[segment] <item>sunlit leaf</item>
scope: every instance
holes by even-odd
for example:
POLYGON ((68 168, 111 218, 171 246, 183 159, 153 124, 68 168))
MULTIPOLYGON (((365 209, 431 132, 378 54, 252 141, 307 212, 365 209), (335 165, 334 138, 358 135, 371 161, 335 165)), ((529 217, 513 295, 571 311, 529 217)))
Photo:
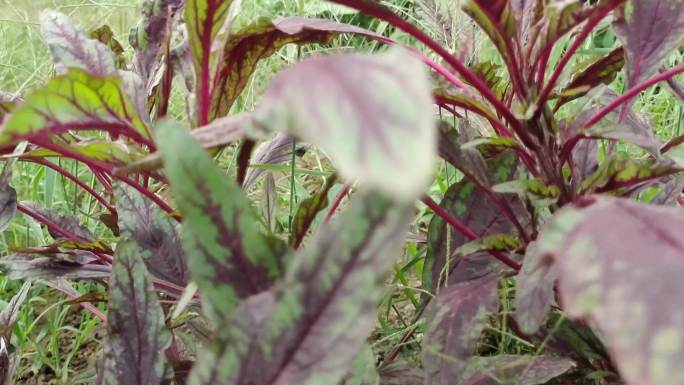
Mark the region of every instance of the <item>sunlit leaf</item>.
MULTIPOLYGON (((112 165, 125 165, 133 162, 143 156, 143 152, 137 147, 130 146, 125 144, 120 141, 104 140, 85 140, 73 143, 63 143, 59 141, 60 147, 65 148, 74 153, 80 154, 89 159, 105 162, 112 165)), ((62 156, 56 151, 44 148, 37 148, 32 150, 25 152, 19 157, 24 158, 41 158, 62 156)))
POLYGON ((126 69, 126 60, 124 56, 124 49, 122 45, 118 42, 114 36, 114 34, 109 25, 104 25, 94 30, 90 31, 89 37, 98 41, 102 43, 108 47, 114 56, 114 63, 116 68, 121 69, 126 69))
POLYGON ((461 377, 467 361, 474 352, 481 333, 486 325, 489 314, 497 310, 499 300, 497 290, 498 277, 494 275, 487 275, 477 280, 471 281, 449 286, 440 291, 436 298, 431 301, 426 312, 428 324, 423 343, 423 363, 426 373, 426 384, 437 385, 444 385, 453 384, 461 377))
POLYGON ((107 318, 108 338, 105 347, 105 357, 104 380, 105 385, 159 385, 164 375, 165 364, 162 351, 170 344, 171 336, 164 324, 164 314, 144 264, 139 255, 139 250, 133 241, 125 239, 118 243, 110 286, 107 318))
POLYGON ((413 204, 403 204, 399 206, 375 194, 358 193, 342 214, 321 229, 306 247, 296 255, 285 276, 285 281, 274 293, 266 292, 246 300, 222 330, 222 339, 199 357, 190 379, 190 385, 210 385, 251 382, 266 385, 309 384, 335 384, 347 373, 375 323, 375 311, 380 295, 385 274, 393 264, 401 245, 408 224, 413 214, 413 204))
POLYGON ((62 75, 66 74, 69 68, 78 68, 94 76, 108 76, 116 73, 116 67, 113 53, 106 45, 94 39, 90 38, 67 16, 55 11, 44 11, 41 15, 41 32, 51 51, 57 72, 62 75))
POLYGON ((677 0, 630 0, 627 6, 623 8, 620 16, 613 24, 616 33, 623 43, 627 68, 627 74, 628 86, 633 86, 655 73, 664 60, 669 56, 672 51, 684 43, 684 2, 677 0))
POLYGON ((148 269, 155 276, 181 286, 187 284, 188 276, 186 262, 186 256, 181 244, 179 226, 174 220, 136 190, 123 184, 117 184, 115 189, 116 205, 119 217, 119 227, 123 234, 133 240, 137 244, 140 254, 148 269))
POLYGON ((684 359, 684 317, 678 305, 684 293, 684 281, 680 278, 684 272, 684 215, 683 209, 641 204, 625 199, 590 197, 582 203, 583 208, 569 207, 558 212, 542 231, 538 242, 539 254, 547 255, 559 273, 559 290, 564 310, 572 317, 586 319, 597 327, 625 383, 632 385, 656 384, 663 385, 681 384, 684 380, 684 369, 681 364, 684 359))
POLYGON ((360 189, 377 189, 401 199, 415 199, 421 192, 430 177, 434 163, 437 143, 432 112, 432 100, 429 82, 422 63, 404 51, 397 49, 381 55, 350 54, 346 55, 317 56, 303 61, 280 74, 270 85, 257 114, 256 125, 282 129, 305 141, 321 147, 330 157, 344 179, 358 180, 360 189))
POLYGON ((164 159, 165 167, 176 201, 183 216, 183 244, 188 256, 188 265, 192 277, 197 283, 200 289, 205 310, 215 320, 223 319, 229 315, 240 299, 266 290, 281 273, 283 260, 288 252, 283 242, 258 232, 258 222, 252 210, 250 202, 234 181, 230 180, 213 162, 207 153, 193 140, 188 131, 178 124, 168 121, 158 126, 160 134, 157 139, 164 159))
POLYGON ((121 81, 113 77, 93 77, 78 69, 70 69, 66 74, 52 79, 43 87, 33 92, 20 107, 18 107, 7 121, 0 133, 0 143, 16 142, 22 140, 44 140, 51 135, 63 133, 72 130, 87 130, 102 129, 114 134, 136 135, 140 137, 146 136, 147 129, 135 112, 135 108, 120 89, 121 81))
POLYGON ((272 20, 264 18, 259 19, 243 29, 231 34, 223 50, 222 59, 215 84, 212 103, 212 117, 219 117, 227 115, 236 98, 240 95, 257 67, 258 61, 272 55, 287 44, 326 43, 343 32, 363 35, 382 40, 386 40, 382 36, 355 26, 322 19, 310 19, 302 17, 292 17, 282 19, 272 20))

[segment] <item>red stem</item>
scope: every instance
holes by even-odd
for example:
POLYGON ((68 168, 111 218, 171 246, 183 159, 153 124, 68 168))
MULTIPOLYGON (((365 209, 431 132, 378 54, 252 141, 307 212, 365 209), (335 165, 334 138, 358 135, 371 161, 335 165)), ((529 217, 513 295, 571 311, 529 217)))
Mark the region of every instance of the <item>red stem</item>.
POLYGON ((330 0, 333 2, 344 5, 379 19, 383 20, 407 33, 434 51, 450 65, 470 84, 479 91, 482 96, 489 101, 502 116, 513 126, 524 141, 533 143, 527 132, 523 131, 520 123, 513 114, 496 96, 492 91, 480 78, 475 75, 461 62, 438 43, 432 39, 426 34, 411 24, 382 6, 373 2, 364 0, 330 0))
POLYGON ((604 117, 622 104, 627 102, 643 91, 660 82, 666 80, 684 72, 684 64, 676 67, 653 77, 640 84, 633 87, 597 112, 593 115, 583 124, 582 128, 585 129, 594 125, 604 117))
POLYGON ((138 183, 124 176, 120 176, 112 173, 112 166, 105 163, 94 161, 78 153, 71 151, 67 148, 61 147, 45 139, 34 140, 34 144, 53 151, 81 162, 100 171, 104 171, 109 175, 113 175, 114 178, 123 182, 133 187, 152 201, 168 213, 172 213, 173 209, 165 202, 153 193, 142 186, 138 183))
POLYGON ((114 215, 116 215, 116 209, 103 197, 93 189, 81 180, 76 176, 72 174, 68 171, 58 166, 51 162, 44 159, 40 158, 27 157, 26 160, 34 163, 39 164, 52 169, 69 179, 89 193, 104 206, 114 215))
MULTIPOLYGON (((633 87, 625 93, 614 100, 609 104, 598 111, 588 119, 582 126, 581 130, 587 129, 598 122, 621 105, 627 102, 640 93, 650 87, 660 82, 671 78, 681 73, 684 73, 684 64, 657 75, 640 84, 633 87)), ((582 135, 578 135, 565 142, 561 152, 560 161, 563 165, 568 159, 572 150, 579 140, 589 138, 582 135)), ((661 149, 661 153, 665 153, 674 146, 678 144, 676 137, 661 149)))
POLYGON ((621 1, 615 1, 600 9, 595 16, 589 19, 578 36, 575 39, 572 44, 564 54, 561 59, 539 97, 539 101, 537 103, 537 109, 533 117, 534 120, 541 114, 543 107, 554 88, 563 71, 571 59, 600 21, 621 4, 621 1))
POLYGON ((325 223, 329 222, 332 217, 344 198, 348 193, 350 191, 351 185, 352 184, 345 184, 341 191, 338 194, 335 200, 329 209, 324 220, 324 224, 325 223))
MULTIPOLYGON (((443 209, 428 196, 425 195, 421 197, 421 201, 429 207, 433 212, 444 220, 462 234, 471 240, 475 240, 480 237, 457 219, 443 209)), ((500 261, 518 272, 521 268, 521 265, 503 253, 491 250, 488 252, 500 261)))

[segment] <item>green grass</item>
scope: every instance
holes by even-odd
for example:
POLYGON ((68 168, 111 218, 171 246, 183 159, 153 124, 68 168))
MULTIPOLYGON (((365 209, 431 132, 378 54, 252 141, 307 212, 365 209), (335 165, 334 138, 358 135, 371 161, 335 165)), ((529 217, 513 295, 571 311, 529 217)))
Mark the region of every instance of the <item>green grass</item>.
MULTIPOLYGON (((78 305, 64 302, 65 297, 38 283, 31 290, 28 302, 22 309, 12 342, 23 352, 17 378, 30 385, 37 377, 59 384, 92 383, 94 357, 102 338, 100 322, 78 305)), ((24 95, 46 82, 53 73, 49 52, 40 37, 38 22, 40 10, 50 8, 66 13, 88 31, 107 23, 130 53, 127 33, 139 17, 138 0, 0 0, 0 90, 24 95)), ((404 256, 397 263, 393 277, 387 283, 387 293, 381 305, 377 328, 372 338, 372 345, 376 353, 385 353, 394 347, 410 328, 418 331, 405 344, 405 356, 418 362, 421 357, 417 348, 424 322, 413 319, 423 294, 418 288, 426 246, 409 242, 404 256)), ((96 234, 110 241, 115 239, 96 217, 99 213, 91 197, 83 194, 75 186, 51 170, 26 163, 19 163, 12 182, 22 200, 30 200, 79 216, 81 222, 96 234)), ((238 111, 252 109, 271 78, 299 57, 319 52, 362 50, 371 51, 379 48, 376 43, 357 38, 341 37, 330 47, 306 47, 300 51, 293 47, 286 47, 273 57, 260 63, 256 74, 234 108, 238 111)), ((290 165, 269 167, 276 177, 281 209, 279 219, 282 226, 287 226, 289 201, 298 203, 322 184, 322 176, 331 170, 322 153, 313 150, 297 161, 296 178, 290 179, 290 165)), ((258 16, 288 16, 302 13, 311 16, 336 18, 341 21, 356 21, 378 32, 386 31, 387 25, 354 16, 339 8, 319 1, 275 0, 244 0, 240 24, 245 25, 258 16)), ((635 109, 648 117, 659 135, 669 137, 682 134, 682 106, 665 87, 656 87, 647 91, 636 100, 635 109)), ((513 311, 511 299, 512 284, 508 282, 501 286, 502 311, 490 323, 481 348, 490 352, 506 353, 537 352, 539 348, 519 339, 509 330, 507 320, 513 311)), ((8 230, 0 236, 0 255, 9 255, 14 247, 44 245, 50 237, 37 223, 18 215, 8 230)), ((438 197, 461 176, 450 166, 441 165, 436 171, 435 181, 427 193, 438 197)), ((586 44, 571 65, 591 57, 614 44, 611 38, 597 37, 586 44)), ((503 63, 494 48, 478 32, 475 36, 477 60, 503 63)), ((20 284, 0 276, 0 308, 19 290, 20 284)), ((181 120, 186 120, 185 95, 178 90, 172 99, 171 114, 181 120)), ((95 183, 89 171, 73 162, 64 161, 62 165, 91 185, 95 183)), ((455 35, 463 39, 472 29, 472 24, 459 19, 454 21, 455 35)), ((229 148, 220 155, 219 163, 234 170, 235 148, 229 148)), ((426 229, 430 214, 422 207, 413 228, 417 231, 426 229)), ((76 288, 82 293, 104 290, 100 285, 79 283, 76 288)), ((440 33, 424 20, 409 13, 411 20, 436 34, 440 33)), ((561 111, 570 120, 577 114, 577 104, 571 103, 561 111)), ((670 65, 682 64, 684 53, 670 57, 670 65)), ((393 6, 399 11, 412 1, 397 0, 393 6)), ((397 32, 392 36, 401 41, 411 42, 406 36, 397 32)), ((612 85, 618 91, 623 90, 622 79, 612 85)), ((620 145, 618 151, 635 151, 631 147, 620 145)), ((253 191, 253 197, 259 200, 259 191, 253 191)))

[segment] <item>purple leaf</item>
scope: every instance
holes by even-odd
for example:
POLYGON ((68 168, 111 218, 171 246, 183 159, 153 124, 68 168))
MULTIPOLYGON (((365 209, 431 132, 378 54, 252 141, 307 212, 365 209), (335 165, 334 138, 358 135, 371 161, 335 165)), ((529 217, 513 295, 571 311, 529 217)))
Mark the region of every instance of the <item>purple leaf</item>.
POLYGON ((380 41, 387 41, 384 37, 367 30, 347 24, 321 19, 311 19, 300 17, 292 17, 283 19, 271 20, 264 18, 258 20, 245 28, 230 35, 223 49, 221 64, 219 68, 213 91, 212 109, 213 118, 227 115, 232 105, 248 83, 260 60, 270 56, 287 44, 325 43, 342 33, 350 33, 364 35, 380 41))
POLYGON ((67 73, 68 68, 78 68, 85 71, 94 76, 106 76, 116 74, 117 71, 112 51, 104 44, 94 39, 89 38, 85 32, 77 27, 75 23, 66 16, 58 12, 52 11, 44 11, 41 15, 41 32, 51 50, 57 72, 62 75, 67 73))
MULTIPOLYGON (((87 242, 95 241, 95 236, 86 228, 81 225, 79 219, 73 215, 59 212, 55 209, 45 208, 38 205, 32 202, 26 201, 20 203, 35 212, 74 236, 72 240, 87 242)), ((63 238, 63 235, 51 233, 51 236, 56 239, 63 238)))
POLYGON ((17 293, 11 299, 0 313, 0 385, 12 385, 14 373, 19 359, 16 349, 11 343, 11 339, 13 332, 13 327, 19 315, 19 309, 24 302, 31 286, 31 282, 25 282, 17 293))
POLYGON ((573 169, 573 185, 578 186, 596 171, 599 165, 599 161, 598 144, 596 140, 581 140, 573 149, 572 153, 573 169))
POLYGON ((275 229, 277 222, 278 200, 278 194, 273 173, 267 173, 263 184, 261 206, 262 210, 262 214, 269 230, 273 232, 275 229))
POLYGON ((155 73, 162 62, 163 48, 170 38, 172 30, 181 8, 185 2, 184 0, 148 0, 143 3, 142 10, 143 18, 130 32, 129 40, 135 51, 133 61, 133 65, 136 71, 142 78, 143 84, 147 85, 155 73))
POLYGON ((445 122, 440 122, 439 128, 438 152, 441 157, 463 173, 472 176, 485 185, 489 185, 489 171, 482 155, 476 148, 462 148, 463 144, 473 139, 467 132, 470 125, 466 119, 461 119, 459 131, 449 124, 445 122))
MULTIPOLYGON (((481 193, 473 183, 465 179, 459 182, 452 184, 445 194, 440 206, 477 234, 481 236, 498 233, 511 233, 514 228, 510 221, 499 209, 494 206, 486 195, 481 193)), ((457 248, 470 240, 452 228, 440 216, 434 216, 428 227, 428 245, 422 280, 422 288, 434 293, 444 282, 450 271, 445 270, 448 261, 457 248)), ((515 155, 511 153, 505 153, 487 162, 488 172, 494 177, 495 182, 507 180, 513 173, 515 162, 515 155)), ((516 202, 512 198, 506 198, 513 206, 514 212, 520 212, 521 206, 512 204, 516 202)))
POLYGON ((16 190, 9 185, 12 173, 11 172, 13 164, 12 162, 8 162, 0 175, 0 232, 6 230, 9 226, 17 211, 17 195, 16 190))
POLYGON ((0 270, 11 279, 34 279, 55 280, 61 278, 80 280, 83 279, 105 279, 109 277, 111 273, 110 266, 91 264, 82 264, 73 262, 69 262, 48 257, 37 256, 33 256, 25 254, 16 254, 0 259, 0 270))
POLYGON ((428 324, 423 343, 423 363, 426 373, 426 384, 433 385, 444 385, 453 384, 455 379, 461 378, 467 360, 474 353, 477 343, 483 330, 486 325, 489 314, 498 310, 499 299, 497 290, 498 276, 494 275, 487 275, 479 279, 452 285, 441 290, 428 306, 426 313, 428 324))
POLYGON ((380 377, 380 385, 423 385, 425 382, 425 375, 423 370, 413 366, 406 362, 402 361, 394 361, 379 368, 378 373, 380 377))
POLYGON ((296 255, 287 272, 283 284, 272 294, 268 292, 244 302, 245 307, 253 300, 270 294, 272 301, 268 306, 257 306, 267 310, 260 312, 236 311, 220 341, 201 356, 189 382, 194 385, 243 384, 280 385, 318 383, 336 384, 348 371, 374 325, 376 308, 380 297, 384 277, 400 249, 407 226, 413 215, 413 204, 397 205, 380 196, 358 193, 343 214, 320 230, 309 244, 296 255))
POLYGON ((636 85, 646 78, 654 74, 672 51, 684 43, 684 2, 677 0, 632 0, 623 9, 614 25, 615 32, 622 41, 624 46, 627 69, 628 86, 631 87, 636 85))
POLYGON ((474 357, 468 364, 464 378, 460 385, 494 385, 499 384, 536 385, 545 384, 552 379, 563 374, 574 366, 573 361, 567 358, 548 356, 534 356, 501 355, 489 357, 474 357))
POLYGON ((664 205, 673 205, 677 204, 677 200, 681 195, 684 188, 684 178, 680 175, 672 175, 662 179, 658 184, 660 190, 656 196, 649 202, 653 204, 664 205))
POLYGON ((256 125, 283 129, 305 141, 321 147, 330 157, 342 177, 348 180, 358 180, 360 189, 375 189, 404 200, 412 200, 419 196, 432 174, 437 144, 436 132, 432 115, 432 99, 428 77, 421 62, 403 50, 396 49, 380 55, 351 54, 345 55, 317 56, 303 61, 280 74, 270 85, 256 114, 256 125))
POLYGON ((135 241, 148 270, 157 277, 174 283, 180 286, 186 286, 188 279, 186 263, 186 256, 180 241, 179 227, 175 221, 152 202, 147 200, 140 192, 126 185, 118 184, 115 189, 115 195, 117 203, 117 209, 119 216, 119 227, 124 235, 135 241))
POLYGON ((170 343, 172 337, 164 325, 164 314, 142 259, 138 256, 140 251, 132 240, 122 239, 118 245, 110 284, 107 321, 108 337, 105 347, 104 385, 160 385, 165 371, 163 351, 170 343))
MULTIPOLYGON (((273 138, 263 143, 254 151, 250 164, 280 164, 291 160, 292 156, 293 138, 283 133, 277 133, 273 138)), ((265 171, 261 168, 251 167, 247 172, 242 188, 246 191, 252 186, 265 171)))
POLYGON ((558 212, 541 233, 538 242, 538 253, 549 256, 551 263, 555 263, 559 276, 559 289, 564 309, 570 317, 586 319, 598 329, 625 383, 632 385, 675 385, 684 382, 684 369, 681 364, 684 360, 684 318, 678 305, 684 295, 684 282, 681 278, 684 273, 684 209, 641 204, 629 200, 603 197, 589 197, 582 203, 585 208, 569 207, 558 212))
POLYGON ((554 301, 554 285, 557 278, 557 273, 551 256, 538 252, 536 242, 528 245, 522 269, 518 275, 516 281, 516 297, 515 306, 516 310, 515 317, 518 324, 522 332, 528 334, 532 334, 536 332, 544 321, 554 301))

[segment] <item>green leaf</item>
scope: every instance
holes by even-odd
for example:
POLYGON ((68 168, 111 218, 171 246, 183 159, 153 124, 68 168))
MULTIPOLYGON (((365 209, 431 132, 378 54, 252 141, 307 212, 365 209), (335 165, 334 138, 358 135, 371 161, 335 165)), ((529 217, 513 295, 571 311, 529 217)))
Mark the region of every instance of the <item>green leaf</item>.
POLYGON ((147 129, 135 112, 135 108, 120 89, 121 81, 114 77, 93 77, 80 69, 70 69, 66 74, 52 79, 43 87, 33 92, 22 105, 18 107, 7 121, 0 133, 0 144, 7 144, 25 140, 44 139, 52 135, 64 133, 70 130, 92 130, 99 129, 106 130, 113 134, 128 134, 146 137, 147 129))
POLYGON ((499 233, 497 234, 490 234, 464 244, 456 249, 453 254, 457 257, 462 257, 482 251, 496 250, 497 251, 514 251, 519 249, 522 245, 519 240, 507 234, 499 233))
POLYGON ((118 243, 110 286, 107 321, 108 337, 105 347, 104 385, 159 385, 164 377, 165 363, 162 352, 171 343, 171 335, 164 325, 164 314, 143 261, 139 256, 139 250, 131 240, 123 239, 118 243))
POLYGON ((464 4, 463 9, 486 33, 497 48, 507 63, 511 63, 515 58, 509 56, 507 53, 513 39, 517 33, 517 22, 510 3, 499 1, 495 2, 483 0, 469 0, 464 4))
POLYGON ((257 66, 259 61, 272 55, 287 44, 327 43, 333 38, 343 33, 350 33, 368 36, 378 40, 386 40, 384 37, 367 30, 347 24, 321 19, 310 19, 302 17, 292 17, 274 20, 261 18, 244 28, 230 35, 223 49, 221 62, 215 84, 212 103, 212 117, 220 117, 228 114, 232 105, 248 83, 257 66))
POLYGON ((190 385, 220 385, 252 382, 263 385, 316 384, 336 384, 347 373, 375 323, 375 315, 385 275, 392 265, 400 250, 407 226, 413 216, 413 204, 396 204, 379 195, 359 192, 341 215, 323 227, 305 249, 300 251, 290 265, 283 282, 277 289, 252 297, 243 303, 221 330, 220 340, 200 355, 190 378, 190 385))
POLYGON ((559 278, 558 290, 564 309, 570 317, 585 320, 596 329, 604 342, 624 382, 629 385, 653 384, 676 385, 684 383, 684 315, 679 305, 684 294, 684 282, 681 278, 684 273, 684 209, 642 204, 626 199, 593 196, 586 198, 579 206, 563 208, 549 221, 538 237, 538 253, 545 256, 557 271, 559 278))
POLYGON ((320 190, 310 197, 302 201, 299 206, 293 219, 292 226, 292 232, 291 237, 293 247, 297 248, 301 243, 310 227, 317 215, 319 213, 328 206, 328 194, 330 190, 335 184, 337 180, 336 175, 332 175, 327 178, 325 185, 320 190))
POLYGON ((559 98, 553 109, 558 110, 563 104, 587 94, 593 88, 601 84, 610 84, 621 70, 624 65, 625 60, 623 47, 619 47, 605 56, 593 59, 581 64, 579 69, 575 71, 568 84, 563 87, 564 88, 558 92, 559 98))
MULTIPOLYGON (((143 157, 143 152, 137 147, 125 144, 121 141, 90 139, 72 143, 56 141, 62 148, 66 148, 71 152, 82 155, 86 158, 103 162, 116 166, 121 166, 129 164, 143 157)), ((19 158, 35 158, 58 157, 62 155, 59 152, 44 148, 36 148, 36 149, 22 153, 19 158)))
POLYGON ((682 168, 673 162, 665 160, 641 159, 627 158, 629 159, 623 159, 617 156, 612 156, 601 164, 595 173, 581 184, 581 192, 601 192, 616 191, 618 194, 643 183, 682 171, 682 168))
POLYGON ((372 350, 369 345, 365 344, 354 361, 350 372, 342 381, 339 385, 379 385, 380 380, 375 363, 375 357, 372 350))
POLYGON ((223 35, 229 30, 235 16, 235 10, 232 6, 234 2, 239 7, 239 1, 227 0, 187 0, 184 16, 187 30, 191 56, 195 71, 196 85, 196 92, 199 108, 199 124, 204 125, 210 122, 209 113, 214 77, 219 59, 214 48, 222 45, 218 36, 223 35))
POLYGON ((122 45, 118 42, 114 36, 114 34, 109 25, 104 25, 100 27, 89 32, 89 37, 98 41, 102 43, 107 46, 114 55, 114 64, 117 69, 126 69, 126 60, 124 56, 124 49, 122 45))
POLYGON ((183 216, 183 244, 188 256, 188 265, 192 278, 196 281, 201 292, 205 311, 215 320, 223 319, 230 315, 239 300, 268 289, 282 271, 282 264, 288 253, 287 247, 279 240, 265 236, 258 231, 258 222, 250 202, 234 181, 230 180, 213 162, 209 155, 193 140, 188 131, 176 123, 168 121, 159 124, 157 140, 163 156, 165 167, 176 201, 183 216))
POLYGON ((498 184, 492 187, 494 192, 508 194, 519 194, 530 198, 537 207, 548 206, 556 202, 560 194, 560 189, 554 185, 549 185, 538 179, 519 179, 498 184))
POLYGON ((361 189, 376 189, 401 199, 412 200, 419 196, 432 174, 436 150, 436 132, 432 115, 432 100, 428 78, 421 62, 404 51, 396 49, 381 55, 350 54, 345 55, 318 56, 307 59, 285 71, 270 84, 255 118, 255 127, 279 127, 305 141, 321 147, 330 157, 342 176, 349 180, 358 180, 361 189))

